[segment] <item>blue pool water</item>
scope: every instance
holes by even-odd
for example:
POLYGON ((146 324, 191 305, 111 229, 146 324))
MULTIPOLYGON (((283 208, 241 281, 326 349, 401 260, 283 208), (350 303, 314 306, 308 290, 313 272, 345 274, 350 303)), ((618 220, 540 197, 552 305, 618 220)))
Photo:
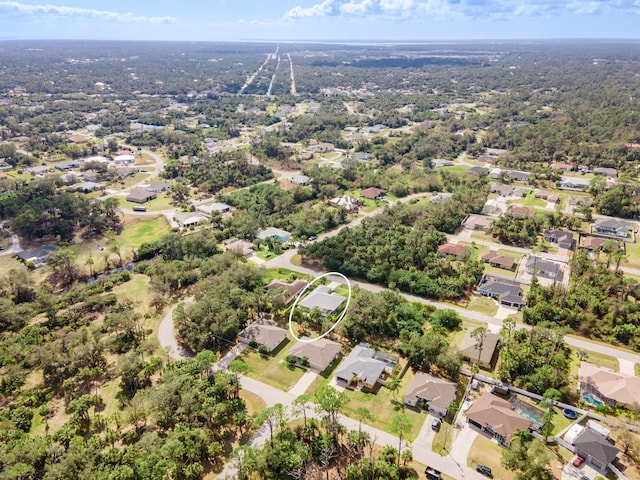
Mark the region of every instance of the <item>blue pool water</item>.
POLYGON ((604 406, 603 402, 600 401, 595 398, 589 393, 586 392, 582 394, 583 399, 588 403, 597 407, 604 406))

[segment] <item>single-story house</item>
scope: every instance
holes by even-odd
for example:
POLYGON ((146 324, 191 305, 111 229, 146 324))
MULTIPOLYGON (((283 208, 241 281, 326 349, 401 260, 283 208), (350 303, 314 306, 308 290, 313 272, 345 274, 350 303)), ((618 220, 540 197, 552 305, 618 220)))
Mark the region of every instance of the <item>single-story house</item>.
POLYGON ((594 199, 591 197, 569 197, 567 201, 568 204, 572 206, 585 206, 590 207, 594 204, 594 199))
POLYGON ((454 162, 450 160, 442 159, 433 159, 431 162, 433 168, 440 168, 454 165, 454 162))
POLYGON ((526 270, 529 274, 556 280, 561 280, 562 276, 562 270, 560 264, 534 255, 530 255, 526 263, 526 270))
POLYGON ((35 248, 23 250, 17 253, 17 258, 21 261, 25 263, 31 262, 36 266, 40 266, 46 263, 47 256, 58 249, 57 245, 51 244, 46 244, 35 248))
POLYGON ((329 203, 335 206, 343 208, 350 212, 357 212, 361 204, 360 200, 351 196, 345 195, 343 196, 334 198, 329 201, 329 203))
POLYGON ((150 192, 146 190, 142 189, 134 189, 126 198, 127 202, 140 203, 145 203, 158 197, 155 192, 150 192))
POLYGON ((238 239, 230 239, 224 246, 224 251, 235 250, 240 251, 244 256, 249 257, 253 254, 254 250, 253 249, 253 244, 250 242, 238 239))
POLYGON ((278 327, 272 322, 266 319, 259 319, 245 328, 238 336, 240 341, 247 344, 254 342, 260 345, 264 345, 267 349, 270 352, 276 349, 287 337, 287 332, 285 329, 278 327))
POLYGON ((556 204, 560 203, 561 197, 560 195, 553 193, 547 197, 547 201, 550 203, 556 204))
POLYGON ((529 193, 530 191, 531 190, 525 187, 515 187, 513 190, 512 195, 513 197, 522 198, 526 197, 529 193))
POLYGON ((574 177, 561 177, 558 188, 566 190, 584 191, 588 189, 590 185, 590 180, 582 178, 574 177))
POLYGON ((38 166, 30 167, 23 169, 23 173, 28 173, 32 175, 33 176, 40 176, 50 172, 51 168, 49 166, 43 165, 42 166, 38 166))
POLYGON ((611 243, 613 249, 620 248, 619 240, 594 236, 584 236, 582 242, 582 248, 590 252, 592 252, 597 249, 602 249, 607 243, 611 243))
POLYGON ((446 243, 438 246, 438 252, 447 255, 455 256, 454 257, 459 260, 464 260, 468 253, 469 247, 458 244, 446 243))
POLYGON ((501 179, 503 174, 503 170, 502 169, 498 167, 495 167, 491 169, 489 173, 489 177, 493 179, 501 179))
POLYGON ((392 374, 399 361, 399 357, 370 348, 367 343, 360 343, 353 349, 340 365, 336 371, 337 382, 349 388, 355 389, 360 388, 369 390, 373 390, 392 374))
POLYGON ((609 464, 615 460, 619 451, 607 438, 592 428, 586 427, 577 437, 574 442, 576 454, 585 459, 586 462, 602 474, 606 473, 609 464))
POLYGON ((524 417, 511 409, 511 405, 508 401, 503 399, 488 392, 486 392, 476 399, 470 408, 466 411, 467 422, 486 432, 496 439, 500 443, 509 445, 516 430, 528 431, 531 426, 532 421, 524 417))
POLYGON ((103 188, 103 184, 91 181, 87 181, 82 183, 81 183, 74 186, 73 189, 84 193, 89 193, 103 188))
POLYGON ((309 282, 299 279, 296 280, 291 283, 288 283, 282 280, 274 279, 265 287, 268 290, 280 291, 281 293, 277 298, 281 300, 283 303, 287 304, 291 302, 307 284, 309 282))
POLYGON ((87 157, 80 159, 80 162, 85 163, 95 162, 104 164, 108 164, 110 161, 107 157, 99 155, 87 157))
POLYGON ((4 161, 0 161, 0 171, 3 171, 10 170, 14 167, 8 163, 4 161))
POLYGON ((372 154, 364 152, 355 152, 354 157, 357 161, 362 162, 371 162, 373 158, 372 154))
POLYGON ((553 193, 545 190, 535 190, 534 197, 539 199, 546 200, 547 200, 550 195, 553 193))
POLYGON ((493 267, 499 268, 507 270, 513 271, 516 264, 516 258, 506 255, 500 254, 496 251, 492 250, 488 250, 481 255, 481 260, 487 263, 493 267))
POLYGON ((311 370, 320 373, 327 369, 340 355, 342 347, 339 343, 330 340, 326 338, 318 339, 312 342, 305 341, 309 337, 302 337, 300 341, 295 344, 287 353, 295 357, 298 363, 302 363, 302 359, 306 359, 311 370))
POLYGON ((115 165, 118 166, 122 166, 129 165, 135 163, 135 159, 134 155, 130 154, 119 154, 121 155, 116 155, 113 159, 115 165))
POLYGON ((265 241, 270 238, 273 238, 281 242, 288 242, 291 238, 291 233, 281 229, 271 227, 257 233, 255 238, 265 241))
POLYGON ((617 169, 613 168, 603 167, 597 167, 593 169, 593 174, 596 175, 601 175, 614 178, 618 176, 618 172, 617 169))
POLYGON ((521 308, 526 305, 526 300, 522 295, 521 286, 518 282, 504 278, 494 277, 484 275, 476 289, 479 294, 496 299, 502 305, 510 307, 521 308))
POLYGON ((209 215, 216 213, 222 214, 227 213, 231 211, 231 206, 224 203, 214 203, 209 205, 200 205, 196 208, 201 211, 209 215))
POLYGON ((384 193, 385 192, 381 189, 376 187, 371 187, 360 191, 360 196, 365 198, 372 199, 379 199, 384 193))
POLYGON ((579 372, 579 387, 582 392, 590 393, 605 404, 613 407, 618 406, 629 407, 635 402, 640 402, 640 377, 628 375, 605 368, 596 366, 587 362, 581 362, 579 372))
POLYGON ((513 181, 526 182, 528 182, 530 177, 530 173, 528 172, 513 170, 505 170, 504 175, 505 173, 505 176, 513 181))
POLYGON ((507 153, 507 150, 502 148, 488 148, 487 151, 488 154, 498 156, 502 154, 507 153))
POLYGON ((511 204, 506 208, 505 214, 512 218, 535 218, 535 209, 515 204, 511 204))
POLYGON ((89 142, 89 138, 82 135, 74 134, 69 134, 71 135, 66 135, 64 138, 65 142, 71 144, 81 144, 89 142))
MULTIPOLYGON (((492 155, 482 154, 477 157, 479 161, 487 163, 492 164, 496 162, 498 158, 494 155, 492 155)), ((476 172, 471 172, 474 173, 479 174, 476 172)), ((474 168, 476 167, 471 167, 474 168)), ((488 168, 487 171, 488 173, 488 168)))
POLYGON ((309 176, 303 175, 299 175, 291 178, 291 183, 292 183, 299 186, 304 186, 308 184, 311 180, 309 176))
POLYGON ((629 235, 628 234, 634 230, 632 223, 620 219, 614 218, 609 219, 603 219, 598 221, 594 223, 593 228, 596 232, 606 234, 610 234, 625 238, 629 235))
POLYGON ((404 395, 404 403, 410 406, 414 406, 428 410, 442 417, 446 415, 449 406, 456 398, 457 384, 422 372, 417 372, 407 389, 404 395))
POLYGON ((67 172, 74 168, 78 168, 81 164, 77 161, 73 160, 67 160, 69 161, 65 161, 57 162, 54 166, 56 170, 67 172))
POLYGON ((469 328, 466 332, 459 349, 463 359, 473 364, 477 364, 482 367, 488 369, 492 369, 495 365, 498 356, 497 352, 500 339, 498 333, 485 332, 481 350, 477 348, 477 340, 471 336, 473 329, 469 328))
POLYGON ((491 183, 490 186, 490 193, 494 193, 499 195, 505 197, 512 195, 513 189, 513 187, 509 185, 495 183, 491 183))
POLYGON ((342 303, 346 301, 346 298, 338 294, 332 292, 328 286, 322 285, 317 287, 303 299, 299 303, 300 306, 307 308, 310 310, 318 309, 323 315, 329 314, 335 312, 342 303))
POLYGON ((477 166, 471 166, 466 172, 466 174, 482 176, 485 176, 489 174, 490 170, 489 168, 477 166))
POLYGON ((489 198, 483 207, 482 212, 483 214, 490 215, 499 216, 502 211, 500 208, 498 198, 489 198))
POLYGON ((167 182, 152 182, 151 184, 146 187, 146 190, 150 192, 161 193, 166 191, 170 189, 171 185, 171 183, 167 182))
POLYGON ((552 243, 556 243, 560 248, 567 249, 572 249, 575 243, 575 241, 573 233, 560 230, 553 230, 547 229, 544 233, 544 240, 552 243))
POLYGON ((203 213, 199 212, 190 212, 186 213, 174 214, 174 220, 179 224, 181 228, 187 228, 198 224, 204 221, 209 220, 209 217, 203 213))
POLYGON ((462 223, 463 227, 468 230, 485 231, 485 232, 490 230, 495 220, 487 216, 475 214, 470 214, 462 223))

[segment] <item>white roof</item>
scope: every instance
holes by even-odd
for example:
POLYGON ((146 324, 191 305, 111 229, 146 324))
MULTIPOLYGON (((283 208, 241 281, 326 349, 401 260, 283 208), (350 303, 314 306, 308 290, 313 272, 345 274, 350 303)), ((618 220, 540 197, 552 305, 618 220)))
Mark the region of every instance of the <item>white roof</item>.
POLYGON ((114 157, 114 162, 117 161, 134 161, 135 159, 134 155, 128 154, 124 154, 122 155, 118 155, 114 157))
POLYGON ((572 425, 566 433, 565 432, 564 438, 568 443, 573 445, 578 436, 581 434, 584 429, 584 427, 579 424, 575 423, 577 424, 572 425))

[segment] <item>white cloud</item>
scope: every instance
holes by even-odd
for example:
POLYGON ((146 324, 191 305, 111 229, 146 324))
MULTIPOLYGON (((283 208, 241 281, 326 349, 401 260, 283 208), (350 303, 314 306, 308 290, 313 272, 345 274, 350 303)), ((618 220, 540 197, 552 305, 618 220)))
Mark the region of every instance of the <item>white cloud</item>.
POLYGON ((297 6, 287 12, 284 18, 339 17, 355 18, 372 17, 391 20, 425 18, 453 18, 498 19, 508 20, 517 17, 540 16, 550 16, 572 14, 592 15, 619 12, 640 14, 640 0, 538 0, 534 2, 527 0, 325 0, 307 7, 297 6))
POLYGON ((306 8, 299 6, 297 6, 287 12, 285 17, 294 18, 324 17, 334 13, 334 7, 338 2, 340 0, 324 0, 323 2, 306 8))
POLYGON ((134 14, 82 8, 44 4, 34 5, 11 1, 0 1, 0 10, 8 11, 12 11, 29 15, 52 15, 68 17, 83 17, 109 21, 129 23, 172 23, 177 20, 173 17, 168 16, 160 17, 154 17, 134 14))

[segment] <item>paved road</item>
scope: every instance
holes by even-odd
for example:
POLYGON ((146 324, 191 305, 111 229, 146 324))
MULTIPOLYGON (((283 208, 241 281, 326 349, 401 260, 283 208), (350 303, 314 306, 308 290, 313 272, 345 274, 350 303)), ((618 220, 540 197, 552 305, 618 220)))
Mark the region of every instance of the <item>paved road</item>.
MULTIPOLYGON (((433 452, 422 443, 412 446, 403 442, 408 448, 412 448, 412 453, 415 460, 426 465, 431 465, 453 478, 460 479, 483 480, 482 476, 466 466, 466 458, 458 460, 462 464, 458 464, 451 456, 443 457, 433 452)), ((267 406, 272 406, 279 403, 287 407, 289 415, 294 418, 290 408, 297 395, 274 388, 259 381, 245 376, 240 376, 242 388, 259 396, 264 400, 267 406)), ((173 308, 164 317, 159 327, 158 338, 161 347, 166 350, 171 357, 176 360, 193 357, 193 354, 179 345, 174 334, 173 308)), ((382 446, 387 445, 398 446, 399 441, 398 437, 368 425, 362 424, 362 430, 368 432, 375 443, 382 446)), ((250 444, 255 446, 263 444, 268 438, 269 432, 263 425, 250 440, 250 444)), ((230 461, 217 478, 221 479, 234 478, 235 470, 234 466, 235 462, 230 461)), ((349 429, 358 430, 359 422, 346 416, 340 415, 340 422, 349 429)), ((313 412, 315 406, 311 405, 308 410, 313 412)), ((309 413, 311 417, 317 413, 309 413)))
MULTIPOLYGON (((399 293, 407 300, 433 306, 439 309, 450 309, 454 310, 464 317, 473 320, 487 323, 489 328, 494 331, 498 331, 502 326, 502 319, 441 302, 431 300, 404 293, 399 293)), ((567 344, 579 349, 583 349, 607 355, 630 362, 636 363, 640 363, 640 354, 631 352, 573 336, 568 335, 564 337, 567 344)), ((285 268, 309 275, 316 276, 325 272, 295 265, 291 263, 291 259, 298 251, 293 249, 263 264, 268 268, 285 268)), ((375 293, 385 290, 385 287, 357 280, 350 280, 351 284, 375 293)), ((528 326, 519 324, 519 328, 531 328, 528 326)), ((336 276, 336 280, 342 283, 340 278, 336 276)))
POLYGON ((12 242, 11 246, 7 249, 3 251, 0 251, 0 256, 5 255, 12 255, 22 251, 19 238, 17 234, 13 233, 11 233, 12 242))

